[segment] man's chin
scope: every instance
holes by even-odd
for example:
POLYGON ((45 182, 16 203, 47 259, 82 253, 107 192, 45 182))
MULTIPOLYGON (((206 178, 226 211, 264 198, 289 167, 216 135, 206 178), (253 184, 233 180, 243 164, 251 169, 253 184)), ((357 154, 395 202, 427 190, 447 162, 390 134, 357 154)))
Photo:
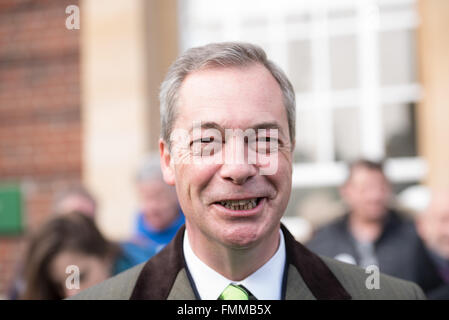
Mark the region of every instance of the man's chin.
POLYGON ((255 247, 255 243, 258 243, 255 241, 237 241, 229 240, 231 241, 226 241, 225 244, 226 247, 235 250, 243 250, 250 249, 254 247, 255 247))
POLYGON ((370 210, 372 211, 367 214, 366 213, 365 219, 372 222, 380 222, 384 220, 387 216, 387 212, 383 210, 370 210))
POLYGON ((259 242, 262 237, 263 239, 263 234, 257 228, 251 227, 247 227, 244 226, 240 227, 235 227, 230 230, 228 229, 222 236, 222 242, 228 247, 239 249, 251 248, 259 242))

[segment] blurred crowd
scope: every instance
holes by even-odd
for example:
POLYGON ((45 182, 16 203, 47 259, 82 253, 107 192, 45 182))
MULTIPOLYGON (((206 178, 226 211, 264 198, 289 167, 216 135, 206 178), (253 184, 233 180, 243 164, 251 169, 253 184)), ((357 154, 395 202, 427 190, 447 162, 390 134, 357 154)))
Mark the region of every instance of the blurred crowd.
POLYGON ((26 253, 17 270, 17 274, 10 287, 8 299, 61 299, 66 298, 121 272, 149 259, 169 243, 184 222, 184 216, 178 204, 175 189, 163 181, 158 155, 152 154, 146 160, 136 176, 136 186, 139 202, 133 234, 130 239, 118 243, 108 240, 102 233, 96 222, 98 207, 94 196, 84 186, 76 185, 64 190, 55 197, 51 216, 42 226, 29 235, 26 253), (73 267, 76 267, 77 280, 71 275, 75 276, 73 267))
POLYGON ((435 190, 431 195, 425 208, 415 216, 406 213, 395 207, 393 199, 392 188, 384 172, 382 164, 365 160, 359 160, 350 165, 348 178, 340 188, 341 197, 345 205, 346 213, 334 221, 318 229, 313 235, 307 246, 316 253, 349 263, 355 264, 363 268, 374 265, 383 273, 417 283, 424 291, 429 299, 449 299, 449 191, 435 190))
MULTIPOLYGON (((9 299, 63 299, 151 258, 172 239, 185 220, 177 200, 175 189, 163 182, 158 155, 150 155, 136 176, 136 185, 139 198, 139 208, 132 237, 126 241, 116 243, 109 240, 102 234, 96 223, 97 205, 95 198, 85 187, 77 186, 65 190, 55 198, 52 217, 29 237, 26 254, 17 270, 16 276, 9 292, 9 299), (68 286, 69 266, 76 266, 79 271, 78 286, 68 286)), ((420 285, 429 299, 449 299, 449 190, 434 190, 426 206, 415 216, 408 215, 394 205, 392 188, 384 172, 382 164, 365 160, 359 160, 349 165, 349 175, 339 191, 346 210, 344 214, 314 231, 305 245, 316 253, 365 268, 374 264, 383 273, 415 282, 420 285)))

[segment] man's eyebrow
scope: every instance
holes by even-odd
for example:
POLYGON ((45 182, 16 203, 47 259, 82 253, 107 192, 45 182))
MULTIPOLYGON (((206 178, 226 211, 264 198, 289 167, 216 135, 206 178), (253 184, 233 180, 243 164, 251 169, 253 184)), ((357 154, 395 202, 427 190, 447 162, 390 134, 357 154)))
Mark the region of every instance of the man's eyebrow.
POLYGON ((197 128, 204 129, 215 129, 221 132, 224 132, 224 128, 219 125, 218 123, 211 121, 207 121, 209 122, 203 122, 199 123, 202 125, 195 125, 190 128, 189 133, 190 133, 195 129, 199 129, 197 128))
POLYGON ((259 129, 274 129, 281 130, 281 129, 280 125, 276 122, 262 122, 252 127, 252 129, 258 130, 259 129))
MULTIPOLYGON (((246 129, 252 129, 256 131, 256 132, 261 129, 267 129, 265 130, 273 129, 277 130, 281 134, 279 135, 285 136, 283 132, 282 128, 277 122, 273 121, 274 122, 265 122, 259 123, 251 127, 246 129)), ((206 121, 208 122, 201 122, 200 125, 195 125, 190 128, 189 133, 190 133, 195 129, 215 129, 219 131, 223 134, 224 133, 226 128, 223 128, 222 126, 215 122, 211 121, 206 121)))
POLYGON ((267 130, 272 129, 279 130, 277 131, 281 134, 279 135, 284 135, 282 128, 277 122, 263 122, 251 127, 256 131, 262 129, 267 129, 267 130))

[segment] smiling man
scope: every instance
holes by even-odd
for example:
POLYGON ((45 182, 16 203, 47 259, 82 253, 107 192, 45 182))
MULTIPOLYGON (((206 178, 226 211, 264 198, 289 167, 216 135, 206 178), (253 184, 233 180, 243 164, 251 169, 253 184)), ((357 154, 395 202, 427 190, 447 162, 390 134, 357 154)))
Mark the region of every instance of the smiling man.
POLYGON ((162 130, 160 144, 161 164, 165 182, 175 186, 179 201, 186 218, 185 227, 180 230, 174 240, 157 255, 144 264, 138 266, 78 295, 78 299, 260 299, 424 299, 421 289, 412 283, 380 275, 380 289, 369 290, 366 284, 367 275, 363 269, 315 255, 295 240, 289 231, 279 223, 289 201, 292 183, 292 159, 295 142, 295 104, 294 91, 287 77, 276 65, 269 61, 261 48, 247 43, 216 43, 188 50, 173 63, 160 89, 162 130))

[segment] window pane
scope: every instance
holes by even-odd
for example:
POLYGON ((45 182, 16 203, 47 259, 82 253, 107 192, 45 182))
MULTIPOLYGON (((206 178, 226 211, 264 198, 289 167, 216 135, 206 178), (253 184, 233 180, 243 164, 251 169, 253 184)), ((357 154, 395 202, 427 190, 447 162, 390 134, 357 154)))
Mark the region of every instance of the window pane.
POLYGON ((316 148, 317 144, 317 136, 316 113, 312 110, 297 110, 298 115, 297 117, 296 132, 297 130, 296 139, 296 145, 294 158, 295 162, 313 162, 317 161, 317 152, 316 148))
POLYGON ((287 71, 289 77, 296 92, 303 92, 310 91, 312 82, 311 73, 311 64, 312 66, 310 42, 309 40, 300 40, 298 41, 293 41, 288 44, 289 68, 287 71))
POLYGON ((340 20, 338 19, 345 20, 355 18, 356 12, 355 8, 351 7, 341 7, 339 8, 333 8, 329 10, 328 15, 329 19, 332 20, 340 20))
POLYGON ((357 87, 357 48, 356 37, 353 35, 332 37, 330 40, 329 46, 331 69, 331 84, 333 89, 336 90, 348 89, 357 87))
POLYGON ((351 34, 355 34, 358 26, 358 24, 355 6, 353 7, 347 7, 335 8, 328 12, 328 24, 329 32, 332 34, 344 35, 351 34))
POLYGON ((380 63, 380 80, 382 86, 407 84, 417 81, 416 70, 416 50, 415 31, 405 30, 398 30, 396 31, 387 31, 379 33, 380 63))
POLYGON ((335 161, 350 161, 360 157, 360 139, 359 116, 359 110, 355 106, 350 108, 338 108, 333 111, 333 119, 335 154, 335 161))
POLYGON ((406 2, 402 3, 399 1, 385 1, 381 3, 380 3, 378 9, 379 7, 379 13, 384 15, 385 14, 403 13, 409 11, 413 11, 415 7, 414 8, 415 3, 406 2))
POLYGON ((286 16, 285 21, 287 25, 292 25, 306 23, 310 22, 311 18, 311 17, 310 13, 306 12, 296 12, 298 13, 294 13, 288 14, 286 16))
POLYGON ((386 153, 386 157, 408 157, 417 156, 416 139, 415 103, 411 103, 409 104, 383 105, 383 114, 384 134, 386 153))
POLYGON ((242 22, 241 27, 242 39, 245 41, 255 42, 259 42, 266 37, 268 24, 268 20, 261 18, 254 18, 252 19, 248 19, 242 22))

